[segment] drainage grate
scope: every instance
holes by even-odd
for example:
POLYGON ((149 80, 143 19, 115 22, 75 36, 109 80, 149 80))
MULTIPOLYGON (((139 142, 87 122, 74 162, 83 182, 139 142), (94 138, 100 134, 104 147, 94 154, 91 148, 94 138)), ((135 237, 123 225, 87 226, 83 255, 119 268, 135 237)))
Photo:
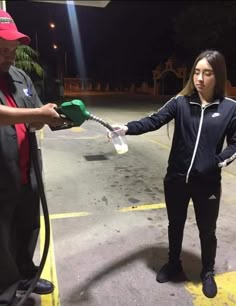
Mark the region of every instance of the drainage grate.
POLYGON ((106 156, 102 155, 85 155, 84 158, 88 161, 95 161, 108 160, 108 158, 106 156))

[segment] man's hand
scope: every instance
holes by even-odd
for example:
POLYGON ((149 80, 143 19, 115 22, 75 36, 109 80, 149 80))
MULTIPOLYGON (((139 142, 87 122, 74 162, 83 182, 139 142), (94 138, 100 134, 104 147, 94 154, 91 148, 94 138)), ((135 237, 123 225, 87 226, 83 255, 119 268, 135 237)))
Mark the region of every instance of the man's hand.
POLYGON ((39 108, 40 116, 40 120, 37 120, 37 126, 39 123, 43 124, 47 124, 51 126, 59 126, 63 125, 66 121, 65 119, 60 117, 60 116, 55 109, 56 109, 57 105, 53 103, 49 103, 39 108))
POLYGON ((39 108, 15 108, 3 105, 0 104, 0 126, 8 125, 12 125, 20 123, 36 123, 37 126, 47 124, 51 126, 61 126, 67 124, 71 124, 71 121, 65 118, 61 118, 55 109, 57 105, 53 103, 49 103, 39 108))

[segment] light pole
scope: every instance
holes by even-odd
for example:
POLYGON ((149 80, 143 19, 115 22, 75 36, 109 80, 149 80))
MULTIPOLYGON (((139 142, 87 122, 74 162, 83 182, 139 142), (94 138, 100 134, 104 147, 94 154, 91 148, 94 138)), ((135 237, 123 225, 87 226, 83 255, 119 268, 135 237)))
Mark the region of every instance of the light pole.
POLYGON ((68 61, 67 54, 66 50, 63 50, 63 48, 59 48, 61 47, 54 43, 53 42, 52 47, 57 53, 58 51, 57 57, 58 55, 58 60, 59 62, 63 63, 62 61, 60 61, 60 58, 63 57, 63 58, 64 64, 60 65, 60 68, 58 65, 58 72, 60 72, 61 80, 63 75, 65 77, 66 77, 68 72, 68 61))
POLYGON ((36 31, 35 34, 35 48, 38 52, 38 35, 36 31))
MULTIPOLYGON (((38 52, 39 51, 38 36, 37 30, 35 33, 35 48, 38 52)), ((49 26, 52 30, 53 29, 56 27, 55 23, 51 22, 50 21, 49 26)))
MULTIPOLYGON (((62 77, 62 72, 64 69, 64 78, 67 74, 68 70, 67 57, 67 53, 65 49, 63 53, 64 67, 61 68, 61 79, 62 77)), ((56 28, 56 24, 54 22, 50 22, 49 25, 50 28, 54 30, 56 28)), ((55 51, 58 49, 63 49, 55 43, 53 43, 52 46, 55 51)), ((61 51, 62 53, 62 50, 61 51)))
POLYGON ((67 57, 67 53, 65 50, 64 55, 64 75, 66 78, 68 70, 67 57))

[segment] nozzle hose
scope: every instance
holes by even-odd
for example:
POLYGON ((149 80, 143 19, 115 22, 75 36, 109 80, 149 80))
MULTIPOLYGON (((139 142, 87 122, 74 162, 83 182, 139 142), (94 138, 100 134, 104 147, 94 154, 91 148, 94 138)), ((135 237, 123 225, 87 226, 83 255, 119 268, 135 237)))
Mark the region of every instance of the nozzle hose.
POLYGON ((106 122, 102 119, 98 117, 97 117, 90 113, 89 119, 92 120, 99 122, 101 124, 109 130, 112 131, 114 130, 112 126, 108 123, 106 122))

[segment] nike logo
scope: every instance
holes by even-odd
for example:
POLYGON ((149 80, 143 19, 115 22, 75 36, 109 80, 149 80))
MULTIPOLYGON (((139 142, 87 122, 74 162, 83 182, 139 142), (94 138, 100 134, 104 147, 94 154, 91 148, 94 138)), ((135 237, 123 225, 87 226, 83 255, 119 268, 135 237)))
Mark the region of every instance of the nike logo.
POLYGON ((213 118, 216 117, 220 116, 220 113, 213 113, 212 116, 213 118))

